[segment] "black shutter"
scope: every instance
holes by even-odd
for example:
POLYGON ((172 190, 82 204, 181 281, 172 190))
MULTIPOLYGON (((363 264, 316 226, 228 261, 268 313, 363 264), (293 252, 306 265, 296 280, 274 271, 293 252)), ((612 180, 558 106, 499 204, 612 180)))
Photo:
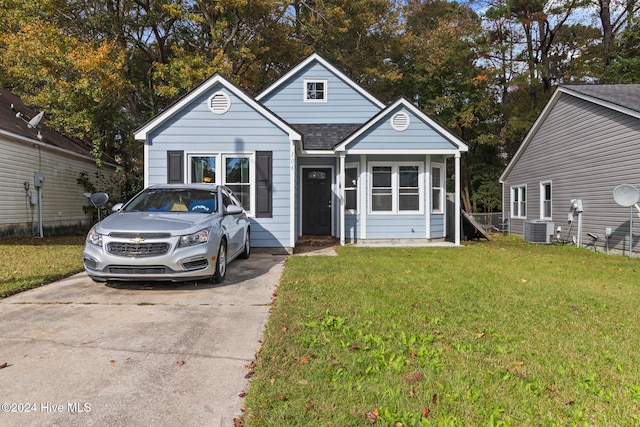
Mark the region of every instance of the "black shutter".
POLYGON ((261 218, 272 218, 272 151, 256 151, 256 217, 261 218))
POLYGON ((167 181, 169 184, 176 183, 184 183, 184 170, 183 172, 184 164, 184 151, 167 151, 167 181))

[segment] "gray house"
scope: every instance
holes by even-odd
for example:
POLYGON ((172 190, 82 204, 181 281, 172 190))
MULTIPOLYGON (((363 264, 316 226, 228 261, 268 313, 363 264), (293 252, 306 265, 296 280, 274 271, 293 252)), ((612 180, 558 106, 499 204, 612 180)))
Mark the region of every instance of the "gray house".
POLYGON ((88 142, 71 138, 57 132, 46 125, 46 117, 23 103, 21 98, 0 87, 0 183, 0 237, 15 237, 48 236, 56 234, 73 234, 89 229, 93 222, 92 210, 82 209, 90 205, 84 194, 87 190, 76 181, 84 172, 91 181, 97 184, 96 173, 107 181, 114 175, 117 164, 111 159, 104 158, 103 167, 99 169, 91 152, 92 146, 88 142))
MULTIPOLYGON (((214 75, 136 131, 135 138, 144 142, 145 184, 211 182, 227 185, 238 195, 251 218, 252 246, 283 248, 290 252, 301 235, 334 236, 342 243, 370 240, 409 239, 428 242, 444 240, 448 234, 459 245, 460 224, 458 212, 447 212, 445 201, 446 159, 454 158, 455 177, 459 178, 460 154, 468 149, 465 144, 404 98, 386 106, 317 54, 312 54, 253 99, 219 74, 214 75), (447 230, 446 215, 456 215, 454 230, 447 230)), ((457 180, 455 194, 455 210, 459 210, 459 184, 457 180)))
POLYGON ((611 252, 628 252, 630 240, 635 249, 639 236, 630 236, 630 222, 640 227, 640 219, 636 216, 634 222, 631 213, 637 214, 636 208, 621 206, 613 197, 614 189, 623 184, 640 187, 640 85, 572 85, 558 87, 500 178, 503 188, 503 216, 508 219, 511 233, 523 235, 525 240, 544 243, 560 240, 611 252))

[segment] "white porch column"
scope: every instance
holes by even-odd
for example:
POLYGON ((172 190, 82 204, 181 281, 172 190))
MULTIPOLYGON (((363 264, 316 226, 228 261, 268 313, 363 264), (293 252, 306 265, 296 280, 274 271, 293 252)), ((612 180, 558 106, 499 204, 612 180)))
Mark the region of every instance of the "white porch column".
POLYGON ((339 166, 338 179, 340 211, 339 217, 340 227, 340 245, 343 246, 345 245, 345 152, 341 151, 339 157, 339 166))
POLYGON ((455 207, 454 211, 455 219, 455 244, 460 245, 461 224, 461 220, 460 218, 461 214, 460 207, 461 209, 460 196, 461 186, 460 172, 461 168, 460 165, 461 155, 459 152, 455 154, 454 164, 455 163, 454 173, 455 175, 455 195, 454 199, 455 207))

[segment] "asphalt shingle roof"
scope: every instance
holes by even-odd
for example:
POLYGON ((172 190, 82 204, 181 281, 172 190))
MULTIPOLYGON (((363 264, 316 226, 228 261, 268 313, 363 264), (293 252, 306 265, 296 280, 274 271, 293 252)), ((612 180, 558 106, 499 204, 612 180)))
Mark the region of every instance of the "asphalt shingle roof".
POLYGON ((303 146, 305 150, 331 150, 355 131, 363 125, 361 124, 295 124, 294 126, 303 136, 303 146))
POLYGON ((614 104, 639 112, 640 112, 640 84, 605 84, 601 85, 565 85, 563 87, 569 90, 614 104))
POLYGON ((25 119, 28 120, 36 116, 38 112, 24 104, 19 97, 5 89, 0 87, 0 129, 15 135, 31 139, 79 154, 91 156, 91 146, 88 142, 68 137, 46 126, 46 114, 41 123, 40 132, 43 139, 38 139, 38 129, 29 128, 24 120, 16 116, 18 112, 22 114, 25 119))

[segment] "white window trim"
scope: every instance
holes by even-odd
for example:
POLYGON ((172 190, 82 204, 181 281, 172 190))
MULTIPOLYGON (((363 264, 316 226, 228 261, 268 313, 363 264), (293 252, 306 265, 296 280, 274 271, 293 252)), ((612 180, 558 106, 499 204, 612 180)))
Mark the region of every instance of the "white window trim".
POLYGON ((439 203, 440 207, 439 211, 434 209, 433 198, 431 201, 431 213, 438 214, 444 214, 445 198, 446 190, 445 171, 445 167, 444 163, 434 162, 431 165, 432 175, 430 184, 429 186, 431 191, 430 194, 433 195, 433 172, 434 168, 440 168, 440 194, 440 198, 439 203))
POLYGON ((546 181, 540 181, 540 219, 550 220, 552 219, 553 211, 553 191, 552 180, 546 181), (549 201, 551 205, 550 214, 549 216, 545 216, 544 208, 545 194, 545 188, 546 184, 550 186, 551 194, 551 198, 549 201))
POLYGON ((321 79, 305 79, 303 85, 303 101, 306 103, 326 103, 328 99, 328 81, 321 79), (312 99, 308 98, 308 93, 307 89, 309 83, 323 83, 323 99, 312 99))
POLYGON ((256 197, 255 164, 255 153, 251 152, 232 153, 226 152, 213 152, 207 151, 197 152, 186 152, 185 156, 187 164, 187 182, 192 184, 191 179, 192 174, 191 167, 191 158, 196 157, 205 156, 216 157, 216 171, 215 169, 216 178, 221 182, 216 182, 211 184, 226 185, 226 177, 224 173, 224 166, 226 158, 231 158, 244 157, 249 158, 249 174, 250 196, 250 202, 251 210, 247 211, 247 215, 254 218, 254 213, 256 197))
POLYGON ((368 174, 369 176, 367 192, 369 201, 367 210, 368 214, 375 215, 390 215, 388 214, 409 215, 424 214, 424 166, 423 162, 370 162, 368 165, 368 174), (418 183, 419 205, 419 210, 412 211, 404 210, 399 210, 399 166, 418 166, 418 183), (375 211, 372 209, 373 191, 373 168, 377 166, 382 166, 391 167, 392 171, 392 211, 375 211))
POLYGON ((345 212, 349 214, 358 214, 360 211, 360 196, 359 192, 361 191, 361 182, 362 182, 360 174, 360 163, 345 163, 345 200, 346 198, 346 192, 348 188, 352 188, 346 181, 346 169, 350 169, 355 168, 356 170, 356 174, 357 178, 356 183, 356 209, 346 209, 346 202, 345 205, 345 212))
MULTIPOLYGON (((527 189, 527 185, 516 185, 510 187, 510 192, 511 196, 510 203, 510 217, 517 219, 525 219, 527 218, 526 214, 527 206, 528 201, 526 200, 528 191, 527 189), (524 200, 525 205, 524 212, 514 212, 513 203, 514 205, 514 195, 517 191, 520 196, 522 195, 522 189, 524 189, 525 195, 525 202, 524 200)), ((519 196, 518 201, 518 211, 520 211, 520 207, 522 203, 521 198, 519 196)))

